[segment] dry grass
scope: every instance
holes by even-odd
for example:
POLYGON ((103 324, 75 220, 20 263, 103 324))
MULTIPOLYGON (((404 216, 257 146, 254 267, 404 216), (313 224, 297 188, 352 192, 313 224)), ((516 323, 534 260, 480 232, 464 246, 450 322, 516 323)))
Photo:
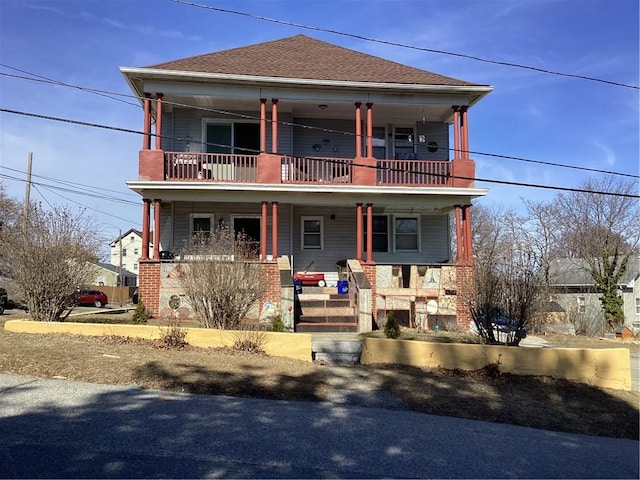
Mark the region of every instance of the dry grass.
MULTIPOLYGON (((208 394, 310 401, 327 401, 332 367, 307 362, 227 349, 201 349, 188 346, 180 349, 169 349, 160 342, 124 339, 117 337, 92 338, 67 335, 42 335, 10 333, 0 328, 0 372, 20 374, 42 378, 61 377, 96 383, 134 385, 145 388, 208 394)), ((475 372, 450 371, 393 365, 376 365, 368 368, 372 380, 419 412, 514 424, 552 430, 611 437, 638 439, 639 397, 630 392, 599 389, 582 384, 545 377, 513 376, 488 368, 475 372)), ((594 339, 566 338, 556 336, 546 338, 553 344, 567 346, 621 346, 594 339)), ((435 338, 422 337, 426 341, 461 341, 460 337, 441 333, 435 338)), ((108 318, 109 322, 126 322, 131 314, 108 318)), ((5 314, 0 319, 0 326, 11 317, 5 314)), ((638 344, 626 344, 637 351, 638 344)))

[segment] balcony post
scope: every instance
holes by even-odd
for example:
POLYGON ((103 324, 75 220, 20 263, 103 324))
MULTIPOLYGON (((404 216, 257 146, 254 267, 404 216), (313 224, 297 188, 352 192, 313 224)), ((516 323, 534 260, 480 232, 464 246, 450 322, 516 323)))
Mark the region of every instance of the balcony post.
POLYGON ((272 99, 272 120, 271 124, 272 138, 271 152, 274 153, 278 152, 278 108, 277 110, 278 103, 278 99, 272 99))
POLYGON ((373 155, 373 140, 372 142, 373 128, 372 109, 373 103, 366 103, 367 111, 367 121, 366 144, 366 156, 372 159, 373 155))
POLYGON ((144 103, 144 116, 143 123, 144 121, 143 134, 143 141, 142 150, 150 150, 150 136, 151 126, 150 103, 150 99, 149 94, 145 94, 144 103))
POLYGON ((465 232, 464 238, 465 242, 465 263, 468 265, 473 265, 472 237, 471 224, 471 205, 465 205, 462 210, 463 216, 463 228, 465 232))
POLYGON ((356 158, 360 158, 362 155, 362 139, 361 110, 361 102, 355 102, 355 117, 356 147, 356 158))
POLYGON ((267 98, 261 98, 260 101, 260 153, 266 153, 266 104, 267 98))
POLYGON ((162 150, 162 103, 163 93, 156 93, 156 99, 157 97, 156 106, 156 131, 155 146, 156 150, 162 150))
POLYGON ((467 106, 462 106, 460 110, 461 110, 461 128, 460 132, 461 136, 461 142, 462 153, 461 157, 464 159, 469 159, 469 148, 468 125, 468 119, 467 106))
POLYGON ((453 106, 453 126, 454 148, 454 160, 459 159, 460 157, 460 136, 459 125, 460 121, 459 108, 458 106, 453 106))

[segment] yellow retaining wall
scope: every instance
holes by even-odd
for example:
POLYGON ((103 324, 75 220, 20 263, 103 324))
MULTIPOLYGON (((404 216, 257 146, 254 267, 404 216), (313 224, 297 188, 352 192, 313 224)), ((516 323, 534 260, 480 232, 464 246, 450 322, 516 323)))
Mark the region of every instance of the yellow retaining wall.
POLYGON ((400 364, 428 368, 462 369, 471 371, 479 369, 489 364, 499 362, 499 367, 501 372, 519 375, 548 376, 576 381, 599 387, 631 391, 632 387, 630 350, 624 348, 598 349, 510 347, 462 344, 444 344, 405 340, 396 340, 373 338, 364 338, 361 359, 361 364, 400 364))
MULTIPOLYGON (((209 348, 232 346, 238 338, 242 339, 246 333, 251 338, 252 333, 264 334, 265 342, 263 347, 266 353, 273 356, 285 357, 312 362, 311 343, 311 335, 298 333, 225 331, 212 329, 192 328, 180 328, 187 333, 185 339, 191 346, 209 348)), ((52 333, 64 333, 77 335, 98 336, 107 336, 111 335, 125 337, 153 339, 159 339, 166 327, 143 325, 109 324, 62 322, 38 322, 23 320, 10 320, 5 323, 5 329, 12 332, 45 334, 52 333)))

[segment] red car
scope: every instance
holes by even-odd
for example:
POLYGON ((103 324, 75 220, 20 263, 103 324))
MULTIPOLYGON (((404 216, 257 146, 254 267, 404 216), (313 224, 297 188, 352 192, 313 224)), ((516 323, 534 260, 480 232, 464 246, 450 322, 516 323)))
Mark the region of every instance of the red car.
POLYGON ((104 292, 96 290, 83 289, 75 294, 76 304, 81 305, 92 305, 99 308, 104 306, 104 305, 108 304, 108 297, 104 292))

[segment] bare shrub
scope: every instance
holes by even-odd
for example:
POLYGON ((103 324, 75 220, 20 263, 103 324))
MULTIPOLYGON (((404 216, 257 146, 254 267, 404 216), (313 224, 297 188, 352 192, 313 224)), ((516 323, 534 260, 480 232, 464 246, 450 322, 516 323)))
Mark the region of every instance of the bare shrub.
POLYGON ((183 349, 188 346, 186 340, 186 331, 183 330, 178 319, 170 318, 167 327, 160 327, 161 332, 160 339, 161 343, 165 348, 174 349, 183 349))
POLYGON ((0 269, 10 277, 18 288, 33 320, 40 321, 56 321, 71 304, 70 297, 77 288, 90 283, 96 267, 90 263, 97 261, 101 240, 93 223, 83 212, 73 213, 66 207, 56 207, 49 211, 45 211, 39 206, 35 206, 28 210, 28 217, 23 224, 16 223, 0 230, 0 246, 3 253, 0 269))
POLYGON ((258 263, 250 259, 254 254, 252 246, 243 235, 237 235, 227 226, 221 226, 210 235, 200 233, 194 236, 181 252, 184 263, 182 265, 181 285, 195 314, 203 328, 237 329, 250 310, 260 299, 263 286, 258 263))
POLYGON ((257 354, 266 354, 264 348, 268 340, 267 336, 265 331, 260 329, 253 329, 248 326, 246 326, 241 329, 234 331, 233 336, 234 342, 233 349, 257 354))

